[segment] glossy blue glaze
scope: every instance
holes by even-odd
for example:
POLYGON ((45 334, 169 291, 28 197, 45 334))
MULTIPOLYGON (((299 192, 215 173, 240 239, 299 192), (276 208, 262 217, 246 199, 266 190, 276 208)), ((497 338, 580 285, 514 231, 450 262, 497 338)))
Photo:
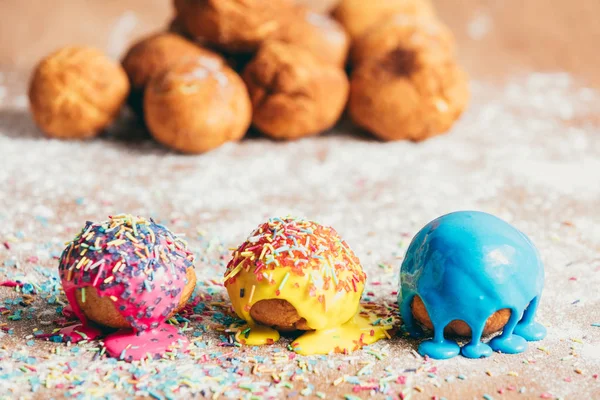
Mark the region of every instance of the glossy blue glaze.
POLYGON ((451 358, 459 353, 458 344, 444 337, 444 327, 453 320, 462 320, 470 326, 472 333, 471 342, 459 349, 462 355, 471 358, 488 357, 493 350, 505 353, 519 353, 527 349, 527 341, 539 340, 545 337, 546 329, 534 321, 535 314, 544 283, 544 269, 536 248, 524 234, 504 221, 490 214, 472 211, 461 211, 442 216, 427 224, 412 240, 401 268, 398 300, 405 328, 413 337, 422 336, 422 331, 412 315, 411 304, 415 295, 421 296, 434 327, 433 339, 423 342, 419 347, 420 354, 439 359, 451 358), (487 318, 499 309, 511 309, 511 316, 502 333, 486 344, 480 341, 487 318))

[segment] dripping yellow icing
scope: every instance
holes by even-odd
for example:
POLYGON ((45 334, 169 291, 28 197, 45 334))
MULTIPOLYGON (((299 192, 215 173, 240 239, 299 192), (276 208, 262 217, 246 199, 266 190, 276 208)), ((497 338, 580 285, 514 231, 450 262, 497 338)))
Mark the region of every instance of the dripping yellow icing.
POLYGON ((250 345, 268 344, 278 340, 279 334, 276 330, 257 324, 252 318, 250 311, 253 305, 262 300, 281 299, 290 303, 313 331, 309 331, 294 341, 293 347, 299 354, 325 354, 334 351, 351 351, 385 337, 387 327, 373 326, 367 313, 358 313, 360 301, 366 278, 358 259, 346 244, 332 228, 325 227, 310 221, 274 218, 257 228, 250 236, 234 253, 225 275, 225 283, 234 309, 238 316, 248 322, 236 335, 237 341, 250 345))
POLYGON ((264 345, 271 344, 278 341, 280 337, 279 332, 272 328, 257 324, 253 322, 250 322, 244 326, 237 332, 235 337, 237 341, 244 344, 253 346, 256 345, 264 345))

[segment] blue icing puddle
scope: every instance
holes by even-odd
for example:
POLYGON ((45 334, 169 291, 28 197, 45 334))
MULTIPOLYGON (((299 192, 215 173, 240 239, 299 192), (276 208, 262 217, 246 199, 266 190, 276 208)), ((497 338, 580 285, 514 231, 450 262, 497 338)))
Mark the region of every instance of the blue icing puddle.
POLYGON ((452 358, 460 353, 467 358, 489 357, 493 351, 513 354, 523 352, 527 347, 527 341, 542 340, 546 334, 545 328, 534 320, 544 282, 544 269, 536 248, 524 234, 499 218, 483 212, 463 211, 444 215, 426 225, 412 240, 401 268, 398 301, 406 330, 414 337, 420 337, 423 333, 412 314, 411 305, 415 294, 421 298, 431 319, 434 330, 433 339, 422 342, 419 347, 419 353, 438 359, 452 358), (501 334, 486 344, 480 341, 487 320, 495 311, 507 308, 512 312, 501 334), (471 342, 460 348, 457 343, 444 337, 444 328, 453 320, 462 320, 468 324, 472 332, 471 342))

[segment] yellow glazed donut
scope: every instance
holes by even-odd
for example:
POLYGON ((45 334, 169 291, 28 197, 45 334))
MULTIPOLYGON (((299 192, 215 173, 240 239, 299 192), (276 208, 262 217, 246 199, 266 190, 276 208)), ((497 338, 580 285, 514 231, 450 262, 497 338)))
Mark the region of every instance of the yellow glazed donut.
POLYGON ((374 342, 386 336, 385 327, 372 325, 368 314, 359 311, 360 301, 366 278, 359 260, 334 229, 306 220, 287 218, 273 218, 258 227, 234 253, 226 271, 225 284, 236 314, 248 323, 235 335, 238 341, 250 345, 271 344, 279 339, 279 331, 301 330, 306 332, 292 343, 293 350, 301 354, 327 354, 333 352, 348 352, 374 342))

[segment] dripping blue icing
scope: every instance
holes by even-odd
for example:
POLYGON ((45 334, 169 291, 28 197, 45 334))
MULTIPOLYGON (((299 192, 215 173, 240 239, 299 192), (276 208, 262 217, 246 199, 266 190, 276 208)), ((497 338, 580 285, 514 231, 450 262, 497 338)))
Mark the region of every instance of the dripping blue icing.
POLYGON ((544 269, 537 250, 530 240, 521 232, 501 219, 487 213, 472 211, 461 211, 439 217, 422 228, 412 240, 401 268, 398 300, 405 328, 413 338, 424 334, 412 315, 411 305, 415 295, 420 296, 429 314, 434 328, 433 339, 422 342, 419 347, 419 353, 438 359, 452 358, 460 353, 467 358, 487 357, 494 351, 512 354, 523 352, 527 347, 527 341, 542 340, 546 334, 545 328, 534 320, 544 282, 544 269), (480 341, 486 321, 495 312, 502 309, 510 309, 511 315, 502 333, 487 344, 480 341), (472 340, 461 348, 457 343, 444 337, 444 327, 454 320, 462 320, 468 324, 472 332, 472 340))

